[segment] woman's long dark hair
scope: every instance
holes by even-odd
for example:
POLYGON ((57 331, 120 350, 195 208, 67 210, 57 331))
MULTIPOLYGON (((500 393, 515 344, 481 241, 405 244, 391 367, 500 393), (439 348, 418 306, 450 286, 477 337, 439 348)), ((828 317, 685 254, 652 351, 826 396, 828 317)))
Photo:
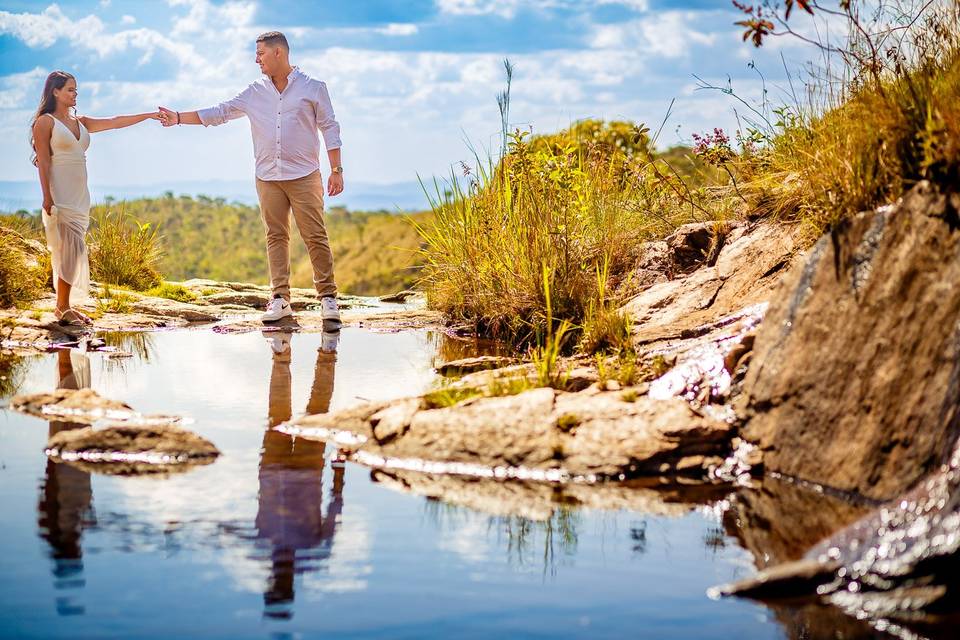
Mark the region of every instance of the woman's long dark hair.
POLYGON ((30 122, 30 142, 33 153, 31 160, 35 166, 37 161, 35 142, 33 136, 33 128, 38 118, 45 114, 53 113, 55 111, 57 102, 53 91, 62 89, 70 79, 75 80, 74 76, 67 72, 58 70, 49 74, 46 80, 40 102, 37 110, 30 122))

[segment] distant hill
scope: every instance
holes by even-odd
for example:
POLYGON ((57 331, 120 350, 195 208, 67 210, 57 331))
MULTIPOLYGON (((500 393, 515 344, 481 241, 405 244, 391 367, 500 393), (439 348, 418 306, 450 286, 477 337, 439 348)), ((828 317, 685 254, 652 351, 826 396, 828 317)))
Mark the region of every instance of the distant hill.
MULTIPOLYGON (((94 204, 106 202, 109 197, 115 200, 130 200, 143 197, 159 197, 169 192, 177 196, 205 194, 223 198, 227 201, 255 205, 257 201, 253 178, 233 181, 195 181, 117 186, 93 184, 89 187, 94 204)), ((368 211, 379 210, 412 212, 426 209, 428 204, 420 185, 417 181, 387 184, 352 182, 348 180, 344 194, 330 201, 328 205, 344 207, 356 211, 368 211)), ((35 210, 40 207, 40 190, 38 181, 0 181, 0 211, 35 210)))
MULTIPOLYGON (((124 211, 138 221, 158 226, 164 252, 161 272, 168 281, 200 278, 268 284, 269 280, 265 249, 264 233, 258 207, 218 198, 169 195, 156 198, 141 198, 95 206, 91 213, 94 218, 107 211, 124 211)), ((420 240, 413 223, 428 224, 432 217, 432 212, 403 214, 386 211, 352 212, 337 207, 328 209, 326 219, 334 257, 338 287, 345 293, 361 295, 380 295, 412 287, 418 278, 420 240)), ((291 243, 291 282, 293 286, 312 288, 312 270, 302 241, 293 223, 291 243)), ((4 216, 5 223, 31 236, 42 237, 39 218, 34 214, 4 216)))

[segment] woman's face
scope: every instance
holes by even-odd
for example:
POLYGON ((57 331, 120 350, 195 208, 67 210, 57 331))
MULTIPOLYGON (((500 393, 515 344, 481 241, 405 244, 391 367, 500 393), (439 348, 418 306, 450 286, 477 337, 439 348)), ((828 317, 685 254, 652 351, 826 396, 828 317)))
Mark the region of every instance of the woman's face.
POLYGON ((68 79, 64 86, 58 90, 56 88, 53 92, 59 106, 64 106, 68 108, 76 107, 78 93, 76 80, 72 79, 68 79))

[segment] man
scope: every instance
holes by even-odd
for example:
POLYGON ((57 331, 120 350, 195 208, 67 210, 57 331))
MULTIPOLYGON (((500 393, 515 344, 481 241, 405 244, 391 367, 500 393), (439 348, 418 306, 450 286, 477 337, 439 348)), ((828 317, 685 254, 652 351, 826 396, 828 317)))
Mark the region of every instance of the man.
POLYGON ((319 144, 318 128, 322 132, 332 172, 327 183, 327 193, 333 197, 343 191, 340 132, 325 84, 308 76, 289 63, 289 45, 283 33, 272 31, 263 34, 256 39, 256 61, 265 77, 253 83, 233 99, 213 107, 196 111, 180 112, 160 107, 162 125, 198 124, 215 126, 246 115, 250 121, 256 162, 256 184, 265 231, 272 291, 272 297, 262 318, 264 322, 274 322, 291 315, 290 288, 289 224, 291 207, 298 228, 307 248, 314 275, 314 285, 321 299, 321 315, 326 329, 340 326, 333 269, 333 261, 323 216, 323 185, 319 170, 319 144))

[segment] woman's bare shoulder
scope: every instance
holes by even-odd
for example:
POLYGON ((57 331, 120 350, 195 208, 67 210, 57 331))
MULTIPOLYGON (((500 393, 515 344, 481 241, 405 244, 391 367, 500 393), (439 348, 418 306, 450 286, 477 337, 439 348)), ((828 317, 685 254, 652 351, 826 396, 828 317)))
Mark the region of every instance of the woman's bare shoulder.
POLYGON ((37 118, 33 126, 34 131, 39 133, 48 132, 53 128, 53 116, 49 114, 44 114, 37 118), (44 116, 50 116, 48 117, 42 117, 44 116))

